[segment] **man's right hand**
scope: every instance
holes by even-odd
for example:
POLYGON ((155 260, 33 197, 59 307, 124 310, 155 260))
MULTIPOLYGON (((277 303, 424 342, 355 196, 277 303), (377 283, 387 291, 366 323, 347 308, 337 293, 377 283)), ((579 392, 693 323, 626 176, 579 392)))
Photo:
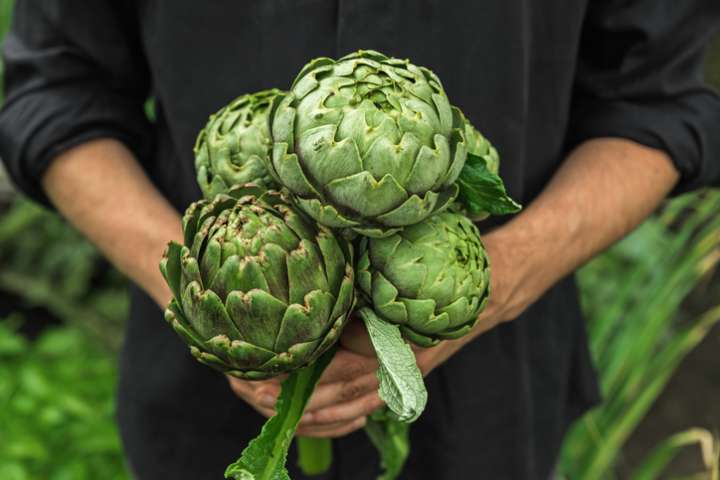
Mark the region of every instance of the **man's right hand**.
MULTIPOLYGON (((376 374, 378 366, 377 359, 352 352, 341 347, 323 374, 306 408, 296 434, 301 436, 334 438, 343 436, 364 427, 367 415, 383 405, 377 393, 379 385, 376 374)), ((280 391, 280 386, 283 376, 261 381, 249 381, 227 376, 231 387, 235 394, 264 416, 269 417, 275 414, 274 406, 280 391)))

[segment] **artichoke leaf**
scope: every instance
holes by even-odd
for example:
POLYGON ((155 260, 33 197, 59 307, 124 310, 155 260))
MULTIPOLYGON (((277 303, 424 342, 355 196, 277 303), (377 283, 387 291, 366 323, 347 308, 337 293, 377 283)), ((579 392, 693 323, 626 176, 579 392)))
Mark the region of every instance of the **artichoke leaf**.
POLYGON ((355 212, 360 216, 365 217, 378 216, 401 205, 409 197, 406 191, 391 174, 384 175, 378 182, 367 170, 351 175, 335 179, 326 186, 328 196, 340 206, 355 212))
POLYGON ((438 193, 428 190, 422 198, 414 194, 396 208, 378 216, 377 220, 383 224, 390 227, 410 225, 421 222, 432 214, 439 213, 449 206, 457 195, 457 187, 453 186, 451 188, 444 190, 438 193))
POLYGON ((338 294, 345 272, 344 266, 345 255, 335 237, 329 231, 321 231, 316 238, 316 240, 321 256, 324 269, 328 283, 329 291, 336 295, 338 294))
POLYGON ((420 333, 413 329, 405 326, 400 326, 401 331, 403 336, 412 343, 425 348, 434 346, 439 343, 439 339, 433 337, 429 337, 420 333))
POLYGON ((451 136, 451 158, 453 159, 445 177, 442 182, 442 186, 446 187, 453 184, 459 177, 466 163, 469 152, 467 146, 467 141, 466 139, 459 129, 453 129, 451 136))
POLYGON ((297 338, 312 339, 320 339, 329 324, 330 315, 336 298, 326 291, 314 290, 305 295, 305 305, 291 304, 287 309, 282 319, 274 348, 276 352, 287 351, 292 345, 297 343, 297 338))
POLYGON ((436 133, 433 138, 434 150, 425 144, 420 148, 409 176, 404 187, 412 194, 421 194, 424 192, 440 188, 450 164, 450 160, 451 150, 447 138, 436 133))
POLYGON ((168 245, 160 265, 161 272, 169 286, 175 298, 180 298, 181 294, 181 279, 182 275, 181 266, 181 256, 182 246, 172 240, 168 245))
POLYGON ((395 323, 404 324, 408 322, 408 312, 404 303, 398 300, 398 290, 395 285, 391 282, 380 272, 375 271, 372 275, 372 292, 367 292, 371 297, 372 301, 383 317, 395 323))
POLYGON ((286 311, 286 304, 265 291, 258 289, 252 289, 246 293, 239 291, 230 292, 226 301, 226 309, 239 332, 234 338, 239 339, 273 352, 279 329, 278 320, 286 311))
POLYGON ((427 392, 412 349, 403 339, 398 326, 388 323, 377 316, 373 310, 367 307, 363 307, 358 312, 363 319, 380 364, 377 374, 380 383, 379 394, 381 398, 392 412, 396 414, 399 420, 406 423, 412 423, 422 414, 427 402, 427 392))
POLYGON ((365 431, 380 455, 381 465, 384 471, 376 480, 395 480, 401 473, 410 450, 409 433, 409 424, 401 422, 387 407, 374 412, 368 416, 365 431))
POLYGON ((188 345, 200 348, 203 346, 203 341, 193 329, 189 322, 185 317, 176 299, 172 299, 168 307, 164 313, 164 318, 181 337, 185 340, 188 345))
POLYGON ((325 204, 317 199, 312 198, 306 199, 299 197, 295 197, 296 204, 308 215, 317 221, 329 227, 338 228, 346 228, 358 226, 360 224, 356 221, 346 217, 342 214, 332 205, 325 204))
POLYGON ((289 144, 276 142, 273 146, 271 164, 272 162, 272 170, 278 178, 282 179, 282 184, 287 188, 298 195, 320 197, 320 195, 308 179, 301 165, 297 153, 288 153, 289 144))
POLYGON ((408 317, 413 319, 413 328, 421 333, 428 334, 435 334, 444 330, 449 327, 449 315, 446 313, 435 314, 436 305, 436 301, 431 298, 421 299, 423 298, 401 298, 400 301, 405 305, 408 317))
POLYGON ((357 146, 351 137, 339 141, 335 140, 338 125, 324 125, 304 131, 298 140, 297 151, 304 173, 313 180, 315 185, 325 185, 338 178, 348 177, 362 171, 362 164, 357 146))
POLYGON ((302 240, 298 248, 290 252, 287 256, 287 266, 289 289, 289 304, 304 304, 306 295, 315 290, 330 291, 326 274, 323 268, 322 258, 319 249, 315 243, 306 240, 302 240))
POLYGON ((337 295, 337 299, 330 317, 334 319, 341 317, 348 317, 347 311, 348 313, 354 304, 355 299, 354 290, 354 274, 352 266, 348 265, 346 269, 346 274, 341 283, 341 285, 337 295))
POLYGON ((486 212, 495 215, 501 215, 515 213, 521 209, 520 205, 508 196, 503 182, 500 177, 489 170, 486 159, 469 153, 466 162, 457 181, 460 190, 459 201, 467 208, 469 215, 481 214, 486 212))

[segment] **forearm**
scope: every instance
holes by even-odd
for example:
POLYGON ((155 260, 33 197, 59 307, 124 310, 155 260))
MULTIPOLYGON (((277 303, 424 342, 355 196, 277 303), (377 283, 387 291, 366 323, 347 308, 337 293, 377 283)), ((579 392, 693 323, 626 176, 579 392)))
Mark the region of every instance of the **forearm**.
POLYGON ((597 139, 582 144, 571 153, 541 195, 520 214, 506 225, 487 235, 491 258, 495 258, 501 266, 512 265, 514 272, 506 272, 510 287, 497 289, 506 297, 500 300, 505 304, 502 321, 512 319, 559 280, 627 234, 656 209, 678 180, 678 175, 667 154, 623 139, 597 139))
POLYGON ((100 249, 115 266, 148 292, 160 306, 164 306, 172 296, 160 275, 158 266, 163 250, 169 240, 182 240, 181 222, 178 213, 154 187, 129 150, 122 143, 109 139, 102 139, 83 144, 60 155, 52 162, 42 182, 47 195, 60 212, 100 249))

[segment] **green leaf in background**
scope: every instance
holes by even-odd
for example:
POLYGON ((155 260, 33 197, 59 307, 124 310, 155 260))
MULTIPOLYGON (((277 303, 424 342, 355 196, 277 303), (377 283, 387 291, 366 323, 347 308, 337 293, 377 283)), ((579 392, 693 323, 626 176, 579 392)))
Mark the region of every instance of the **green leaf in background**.
POLYGON ((267 421, 263 427, 259 436, 252 440, 242 453, 241 457, 226 469, 225 478, 236 480, 289 480, 289 476, 285 466, 289 448, 306 405, 314 390, 316 384, 325 369, 335 354, 336 348, 332 348, 311 365, 293 372, 283 381, 280 395, 275 406, 276 414, 267 421))
POLYGON ((699 286, 718 265, 720 248, 720 191, 707 191, 677 198, 628 237, 582 269, 579 278, 591 349, 600 380, 605 402, 577 421, 566 437, 560 460, 561 478, 591 480, 614 478, 625 444, 652 407, 682 361, 720 320, 720 307, 710 303, 704 314, 683 319, 683 302, 693 290, 699 286))
POLYGON ((466 162, 457 181, 459 188, 458 200, 465 206, 470 216, 486 213, 494 215, 501 215, 515 213, 520 210, 521 206, 508 196, 502 178, 488 170, 486 158, 468 153, 466 162))
POLYGON ((18 316, 0 320, 0 431, 0 479, 5 480, 92 480, 96 479, 123 480, 128 478, 115 421, 114 393, 116 378, 115 357, 96 346, 84 332, 75 327, 67 326, 46 329, 34 342, 29 342, 15 330, 22 324, 18 316))
POLYGON ((117 351, 122 340, 125 319, 129 309, 129 302, 124 278, 115 270, 110 268, 99 252, 59 216, 20 196, 16 196, 9 205, 0 205, 0 291, 8 293, 22 300, 21 304, 28 306, 40 306, 59 319, 78 326, 104 345, 117 351))
MULTIPOLYGON (((631 475, 632 480, 653 480, 660 478, 665 468, 681 449, 690 446, 696 445, 700 447, 704 465, 709 469, 717 469, 717 450, 716 446, 717 440, 710 432, 704 429, 694 428, 676 434, 661 442, 639 467, 636 468, 631 475)), ((712 474, 717 475, 717 470, 712 474)))
POLYGON ((392 324, 381 319, 368 307, 364 307, 359 310, 359 314, 363 319, 380 364, 377 375, 380 382, 379 395, 389 409, 397 415, 398 420, 408 423, 414 422, 422 413, 427 403, 427 393, 421 373, 417 365, 416 359, 412 350, 402 337, 399 326, 392 324))

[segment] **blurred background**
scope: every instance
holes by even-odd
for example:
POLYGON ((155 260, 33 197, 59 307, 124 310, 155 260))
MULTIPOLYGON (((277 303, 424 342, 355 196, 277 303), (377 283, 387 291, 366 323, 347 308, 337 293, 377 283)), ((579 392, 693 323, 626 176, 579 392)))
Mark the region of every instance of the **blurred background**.
MULTIPOLYGON (((625 240, 584 267, 578 277, 591 338, 591 345, 606 401, 577 422, 570 431, 560 459, 559 478, 578 479, 613 478, 712 478, 709 472, 717 468, 720 424, 720 278, 720 191, 708 190, 673 199, 625 240)), ((100 254, 58 216, 44 210, 15 193, 0 166, 0 480, 41 480, 128 479, 114 419, 115 358, 122 341, 123 324, 128 308, 125 279, 104 261, 100 254)), ((709 49, 706 74, 709 82, 720 88, 720 36, 709 49)), ((0 0, 0 39, 5 36, 12 9, 12 1, 0 0)))

